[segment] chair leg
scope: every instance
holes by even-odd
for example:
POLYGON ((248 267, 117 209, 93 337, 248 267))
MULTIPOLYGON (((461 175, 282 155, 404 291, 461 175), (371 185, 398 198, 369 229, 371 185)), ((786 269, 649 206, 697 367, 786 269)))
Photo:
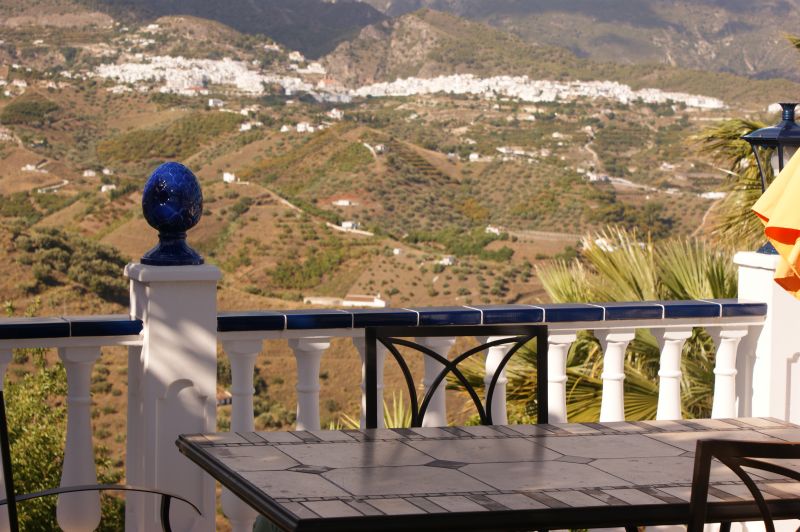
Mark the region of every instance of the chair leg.
POLYGON ((164 532, 172 532, 170 523, 169 518, 171 499, 169 495, 163 494, 161 500, 160 515, 162 528, 164 532))
POLYGON ((722 522, 720 525, 719 532, 730 532, 731 526, 731 522, 722 522))
POLYGON ((626 532, 638 532, 639 529, 638 526, 630 525, 626 525, 625 528, 626 532))

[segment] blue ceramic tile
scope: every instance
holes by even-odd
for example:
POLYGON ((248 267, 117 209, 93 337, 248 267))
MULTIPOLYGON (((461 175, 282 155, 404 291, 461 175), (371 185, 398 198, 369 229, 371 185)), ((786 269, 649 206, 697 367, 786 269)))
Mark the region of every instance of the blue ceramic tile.
POLYGON ((767 304, 762 302, 747 301, 736 299, 711 299, 707 301, 722 305, 722 317, 743 316, 765 316, 767 312, 767 304))
POLYGON ((641 319, 659 319, 663 318, 663 309, 660 305, 653 302, 645 301, 638 301, 636 302, 621 302, 595 303, 599 306, 602 306, 605 310, 605 320, 641 319))
POLYGON ((222 332, 247 331, 279 331, 285 328, 286 319, 282 313, 274 312, 244 311, 242 312, 227 312, 218 314, 217 323, 217 331, 222 332))
POLYGON ((351 328, 353 323, 353 315, 349 312, 338 310, 315 309, 313 310, 294 310, 282 312, 286 315, 287 326, 287 330, 292 329, 343 328, 351 328))
POLYGON ((554 322, 603 321, 603 308, 586 304, 574 303, 566 303, 564 304, 555 304, 541 305, 545 310, 545 321, 550 323, 554 322))
POLYGON ((0 339, 21 339, 52 338, 69 337, 69 323, 60 318, 4 318, 0 320, 0 339))
POLYGON ((126 315, 101 315, 99 316, 67 316, 62 318, 69 323, 71 336, 75 337, 98 336, 113 336, 136 335, 140 333, 142 329, 142 324, 141 320, 135 320, 126 315))
POLYGON ((353 327, 360 328, 374 326, 416 326, 418 320, 417 313, 409 310, 403 309, 388 308, 386 309, 353 309, 348 311, 354 315, 353 327))
POLYGON ((409 309, 419 313, 419 326, 446 325, 480 325, 481 313, 477 310, 464 307, 423 307, 409 309))
POLYGON ((664 305, 664 318, 691 318, 720 317, 720 305, 708 301, 692 300, 679 300, 677 301, 659 301, 656 303, 664 305))
POLYGON ((538 323, 543 321, 544 317, 544 312, 541 308, 525 305, 510 304, 508 305, 485 305, 473 306, 483 312, 483 324, 489 325, 494 324, 529 323, 538 323))

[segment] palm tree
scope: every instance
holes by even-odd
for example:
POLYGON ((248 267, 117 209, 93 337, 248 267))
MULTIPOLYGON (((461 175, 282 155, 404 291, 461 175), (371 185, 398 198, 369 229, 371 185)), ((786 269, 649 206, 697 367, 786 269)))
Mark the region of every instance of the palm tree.
MULTIPOLYGON (((744 135, 766 126, 764 122, 742 119, 727 119, 707 128, 693 138, 699 146, 700 152, 711 156, 714 161, 728 177, 728 194, 721 202, 718 209, 720 219, 714 230, 714 234, 727 244, 735 245, 742 249, 755 249, 763 240, 763 226, 756 216, 752 214, 751 208, 761 194, 761 182, 756 161, 748 143, 740 138, 744 135)), ((772 180, 772 170, 770 164, 765 164, 764 169, 768 181, 772 180)), ((769 161, 769 154, 765 154, 764 161, 769 161)))
MULTIPOLYGON (((727 250, 711 247, 696 239, 673 239, 659 242, 657 247, 650 239, 640 242, 636 232, 618 228, 610 228, 584 238, 580 257, 570 262, 558 261, 537 268, 537 273, 553 302, 620 301, 659 299, 693 299, 734 297, 736 291, 736 273, 727 250)), ((570 422, 598 421, 600 413, 602 353, 598 340, 588 331, 582 331, 571 347, 567 362, 568 387, 567 414, 570 422)), ((625 363, 625 416, 630 420, 653 419, 656 413, 658 398, 659 347, 655 338, 648 330, 640 329, 628 347, 625 363)), ((684 347, 682 359, 682 401, 684 417, 708 417, 711 407, 714 355, 713 343, 704 329, 696 328, 684 347)), ((515 422, 534 422, 536 409, 535 347, 526 347, 510 360, 506 371, 509 382, 507 388, 510 419, 515 422)), ((477 360, 464 368, 472 386, 482 387, 483 371, 481 362, 477 360)), ((458 382, 449 382, 450 388, 461 389, 458 382)))

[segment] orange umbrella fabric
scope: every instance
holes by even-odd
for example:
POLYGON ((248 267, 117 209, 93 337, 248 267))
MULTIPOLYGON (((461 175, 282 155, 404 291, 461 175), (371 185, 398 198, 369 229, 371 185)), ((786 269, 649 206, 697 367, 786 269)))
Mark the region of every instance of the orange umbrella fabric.
POLYGON ((779 174, 755 204, 752 209, 765 225, 765 235, 782 257, 774 277, 778 284, 800 300, 800 157, 794 156, 779 174))

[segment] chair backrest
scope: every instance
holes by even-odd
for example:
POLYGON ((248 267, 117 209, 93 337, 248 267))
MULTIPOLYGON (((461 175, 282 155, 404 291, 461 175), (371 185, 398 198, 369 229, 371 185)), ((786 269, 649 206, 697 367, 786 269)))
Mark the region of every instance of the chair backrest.
POLYGON ((743 467, 762 470, 800 481, 800 472, 772 462, 766 462, 758 459, 800 459, 800 443, 723 440, 707 439, 697 441, 695 457, 690 506, 690 521, 687 532, 702 532, 707 516, 707 501, 709 486, 711 463, 715 458, 732 470, 743 482, 754 498, 766 527, 769 532, 775 532, 771 512, 757 484, 743 467))
POLYGON ((513 355, 529 342, 536 341, 537 379, 537 423, 548 423, 547 392, 547 327, 543 325, 481 325, 477 326, 386 327, 369 327, 365 329, 366 350, 365 363, 366 428, 377 428, 377 352, 379 343, 386 347, 398 364, 404 376, 411 403, 411 426, 420 427, 433 395, 438 387, 451 373, 464 387, 475 405, 482 424, 492 425, 492 404, 497 383, 503 370, 513 355), (459 369, 459 364, 467 359, 492 347, 507 344, 511 346, 497 367, 485 393, 485 402, 481 400, 474 387, 459 369), (432 382, 421 401, 418 397, 412 374, 398 347, 410 348, 440 363, 443 367, 432 382), (480 337, 502 337, 472 348, 449 359, 421 344, 407 339, 410 335, 416 338, 469 336, 480 337))

